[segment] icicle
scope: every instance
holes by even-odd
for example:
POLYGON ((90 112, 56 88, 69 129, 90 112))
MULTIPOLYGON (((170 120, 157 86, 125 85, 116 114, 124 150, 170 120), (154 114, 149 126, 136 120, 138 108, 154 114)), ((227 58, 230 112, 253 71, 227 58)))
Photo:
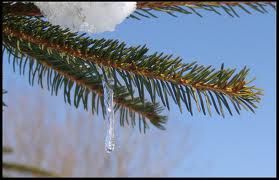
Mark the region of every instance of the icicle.
POLYGON ((106 107, 107 127, 107 132, 105 142, 105 150, 107 153, 111 153, 114 150, 115 146, 115 139, 116 141, 115 134, 115 126, 114 109, 114 105, 113 98, 114 94, 112 86, 114 80, 110 79, 109 78, 108 82, 103 81, 104 93, 104 102, 106 107))

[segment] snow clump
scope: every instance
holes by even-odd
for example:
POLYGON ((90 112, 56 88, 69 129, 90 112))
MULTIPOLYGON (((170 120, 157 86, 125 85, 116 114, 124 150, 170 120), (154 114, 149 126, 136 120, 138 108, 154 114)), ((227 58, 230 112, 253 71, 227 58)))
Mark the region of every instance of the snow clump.
POLYGON ((41 12, 48 20, 48 21, 54 25, 58 25, 64 28, 68 28, 74 32, 80 31, 92 33, 99 33, 107 31, 114 31, 117 25, 121 23, 131 14, 136 10, 136 2, 33 2, 39 8, 41 12))

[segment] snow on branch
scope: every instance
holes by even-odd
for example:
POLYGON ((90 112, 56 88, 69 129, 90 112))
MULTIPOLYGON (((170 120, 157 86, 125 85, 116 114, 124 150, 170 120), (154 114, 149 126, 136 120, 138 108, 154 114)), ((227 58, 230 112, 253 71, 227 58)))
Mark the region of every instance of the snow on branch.
POLYGON ((48 21, 54 25, 58 25, 62 27, 67 28, 74 32, 79 31, 93 33, 99 33, 107 31, 114 31, 117 25, 121 23, 131 14, 136 10, 136 2, 33 2, 39 8, 42 13, 48 20, 48 21))

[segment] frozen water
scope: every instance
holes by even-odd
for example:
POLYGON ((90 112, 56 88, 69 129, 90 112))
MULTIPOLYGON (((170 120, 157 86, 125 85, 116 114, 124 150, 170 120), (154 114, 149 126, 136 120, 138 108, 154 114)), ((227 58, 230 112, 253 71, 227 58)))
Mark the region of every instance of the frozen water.
POLYGON ((104 100, 107 112, 106 117, 107 115, 107 132, 105 140, 105 150, 107 153, 111 153, 114 150, 115 146, 115 124, 114 109, 114 105, 113 98, 114 94, 113 89, 111 86, 113 84, 113 80, 108 80, 108 82, 103 81, 104 93, 104 100))
POLYGON ((135 11, 136 7, 136 2, 33 2, 41 11, 43 15, 47 18, 49 22, 55 25, 59 25, 62 27, 71 29, 74 32, 80 31, 94 33, 98 33, 108 31, 114 31, 116 26, 124 21, 126 17, 127 17, 135 11))

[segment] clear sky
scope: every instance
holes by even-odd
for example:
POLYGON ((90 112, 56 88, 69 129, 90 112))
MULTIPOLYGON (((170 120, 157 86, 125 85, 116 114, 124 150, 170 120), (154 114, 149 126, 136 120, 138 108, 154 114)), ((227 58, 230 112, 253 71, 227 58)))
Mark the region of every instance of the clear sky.
MULTIPOLYGON (((158 51, 176 55, 182 57, 185 62, 191 62, 196 59, 199 64, 208 65, 212 65, 219 68, 225 62, 225 67, 236 68, 240 69, 246 65, 251 69, 249 79, 256 77, 255 85, 264 89, 264 95, 255 115, 250 112, 242 111, 241 116, 236 113, 231 117, 227 112, 225 119, 216 115, 216 114, 211 117, 196 113, 192 117, 186 110, 182 115, 176 107, 167 113, 169 120, 166 128, 184 125, 191 127, 192 131, 191 137, 196 144, 189 161, 193 163, 193 167, 190 174, 186 174, 182 165, 170 175, 175 176, 269 176, 275 176, 275 158, 276 124, 275 115, 276 111, 275 104, 276 95, 275 92, 276 54, 275 50, 276 42, 276 14, 274 10, 270 9, 269 14, 261 14, 253 11, 253 15, 245 14, 239 10, 240 18, 232 18, 227 15, 220 16, 212 13, 201 11, 204 16, 203 18, 193 15, 178 15, 178 19, 168 15, 160 14, 158 19, 148 19, 144 18, 140 21, 128 19, 117 27, 116 31, 112 32, 108 32, 91 36, 94 38, 105 38, 118 39, 125 42, 129 45, 141 45, 145 44, 149 47, 151 52, 158 51)), ((15 76, 12 71, 12 66, 5 61, 4 64, 4 86, 13 83, 27 84, 26 78, 20 77, 14 82, 9 81, 10 76, 15 76)), ((179 137, 179 131, 175 133, 179 137)), ((175 131, 175 127, 170 129, 175 131)))

